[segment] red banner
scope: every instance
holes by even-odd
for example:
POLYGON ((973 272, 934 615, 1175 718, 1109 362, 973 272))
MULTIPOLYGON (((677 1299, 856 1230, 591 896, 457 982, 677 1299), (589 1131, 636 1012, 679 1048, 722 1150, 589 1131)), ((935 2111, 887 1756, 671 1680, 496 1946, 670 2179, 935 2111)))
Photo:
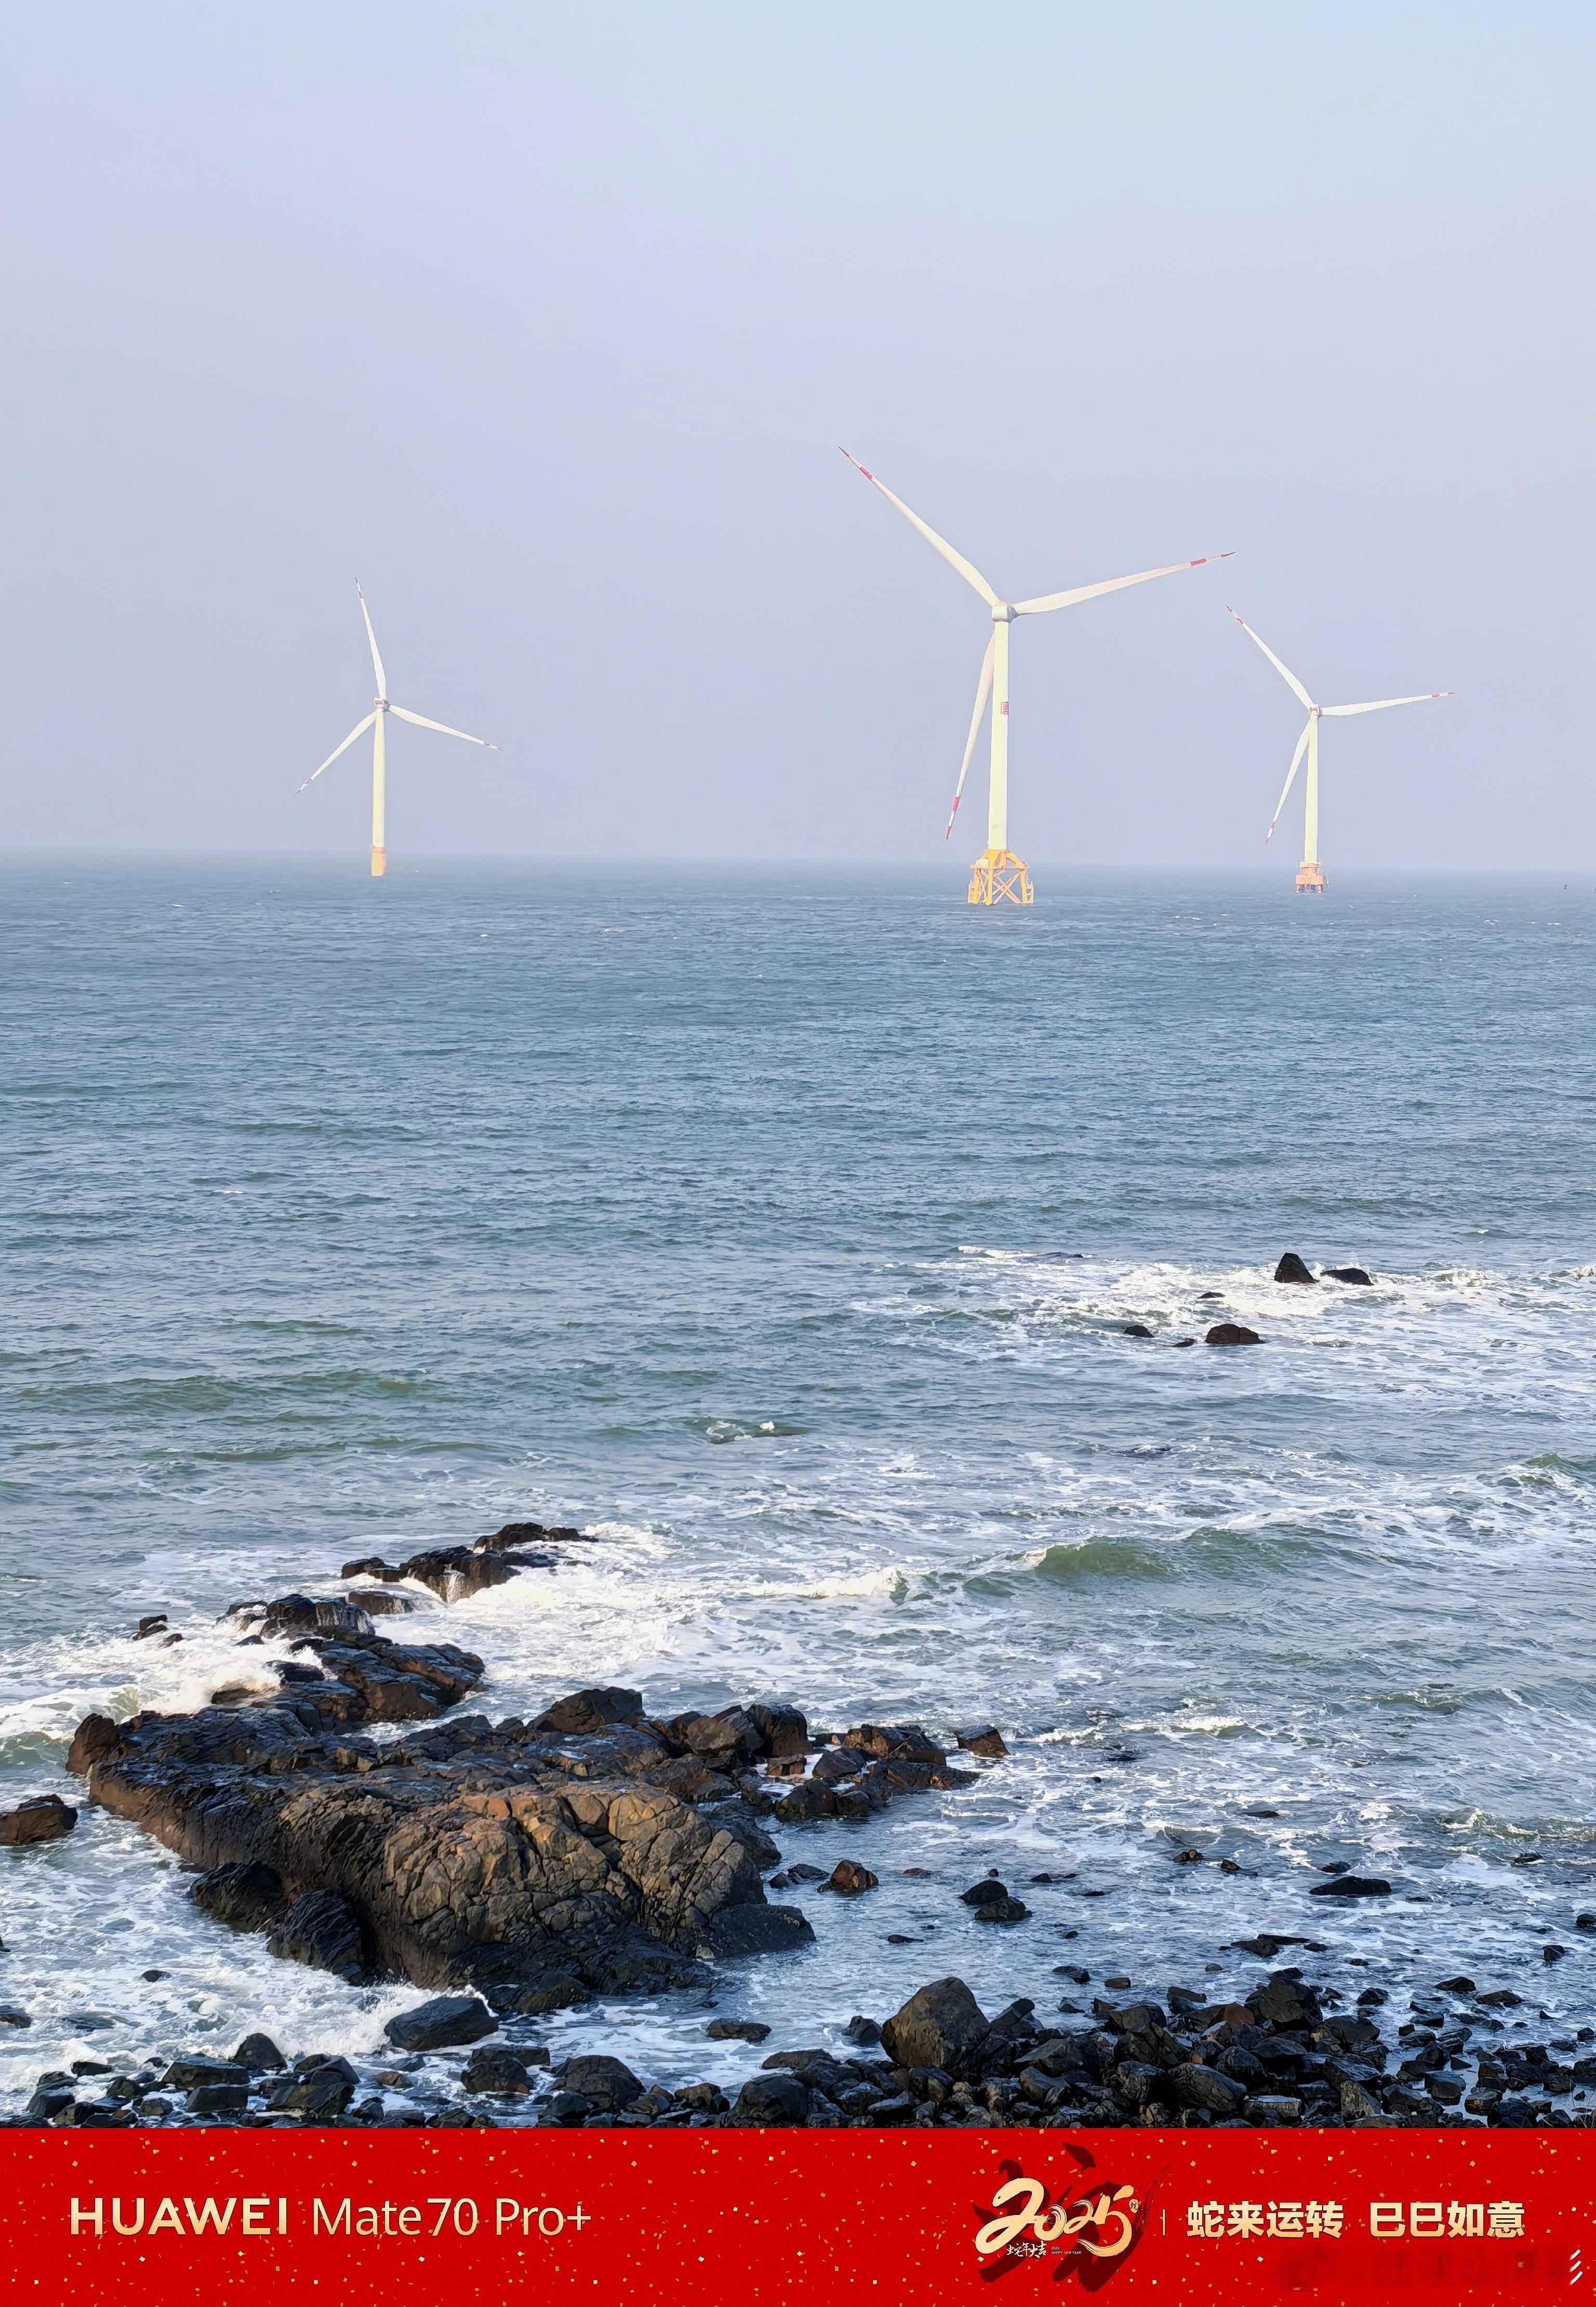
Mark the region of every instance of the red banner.
POLYGON ((1517 2302, 1579 2286, 1596 2259, 1590 2199, 1596 2141, 1589 2131, 661 2131, 593 2130, 9 2131, 0 2296, 89 2306, 381 2300, 385 2307, 516 2296, 635 2307, 705 2307, 705 2303, 978 2302, 998 2291, 1004 2307, 1095 2294, 1177 2307, 1234 2307, 1250 2300, 1517 2302))

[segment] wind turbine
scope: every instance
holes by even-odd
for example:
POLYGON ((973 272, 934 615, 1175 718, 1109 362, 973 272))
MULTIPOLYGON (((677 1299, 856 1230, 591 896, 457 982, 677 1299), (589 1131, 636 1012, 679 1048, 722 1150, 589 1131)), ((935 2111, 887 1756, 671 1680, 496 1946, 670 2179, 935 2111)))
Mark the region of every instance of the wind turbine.
POLYGON ((1326 707, 1316 705, 1300 681, 1233 609, 1228 612, 1274 665, 1308 712, 1309 718, 1293 753, 1285 783, 1266 835, 1266 843, 1271 838, 1306 749, 1308 758, 1303 857, 1295 879, 1296 892, 1323 894, 1327 887, 1317 856, 1318 813, 1318 725, 1321 717, 1344 717, 1420 701, 1435 701, 1454 692, 1430 692, 1392 699, 1326 707))
POLYGON ((1008 633, 1015 618, 1063 608, 1151 579, 1231 556, 1226 553, 1011 604, 1000 599, 981 574, 845 449, 841 452, 973 587, 990 608, 992 628, 980 672, 974 709, 945 836, 949 838, 990 692, 991 707, 987 848, 973 866, 966 902, 989 905, 1004 900, 1028 906, 1033 901, 1033 887, 1025 866, 1008 847, 1008 633))
POLYGON ((385 674, 371 621, 358 581, 356 587, 370 647, 377 690, 372 710, 296 791, 302 793, 368 728, 373 729, 372 841, 370 871, 374 879, 385 874, 385 718, 390 712, 406 721, 496 751, 496 745, 390 703, 387 694, 385 674))

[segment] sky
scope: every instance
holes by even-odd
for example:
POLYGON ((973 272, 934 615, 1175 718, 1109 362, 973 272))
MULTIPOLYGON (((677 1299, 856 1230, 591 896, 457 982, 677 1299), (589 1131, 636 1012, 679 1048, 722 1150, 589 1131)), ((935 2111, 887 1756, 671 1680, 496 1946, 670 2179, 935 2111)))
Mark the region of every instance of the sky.
POLYGON ((390 854, 967 863, 984 840, 984 739, 951 848, 941 837, 990 625, 981 603, 837 453, 855 454, 1013 598, 1228 549, 1235 559, 1018 626, 1013 639, 1010 841, 1033 862, 1291 870, 1301 817, 1262 840, 1302 718, 1284 684, 1224 614, 1231 602, 1326 703, 1451 688, 1448 700, 1325 727, 1320 846, 1327 865, 1516 869, 1590 864, 1596 838, 1589 722, 1593 15, 1576 4, 1204 4, 840 0, 488 4, 490 0, 11 0, 1 56, 0 850, 188 851, 364 859, 370 799, 365 742, 295 794, 373 695, 354 583, 365 585, 396 702, 497 741, 496 755, 399 726, 389 741, 390 854))

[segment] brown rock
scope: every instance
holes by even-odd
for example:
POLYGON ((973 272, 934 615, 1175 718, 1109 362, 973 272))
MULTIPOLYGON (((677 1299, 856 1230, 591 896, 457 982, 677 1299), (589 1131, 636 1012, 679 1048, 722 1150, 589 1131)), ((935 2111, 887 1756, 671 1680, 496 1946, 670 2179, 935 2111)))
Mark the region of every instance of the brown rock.
POLYGON ((71 1832, 77 1823, 78 1812, 52 1793, 24 1799, 15 1809, 0 1814, 0 1847, 19 1848, 61 1839, 71 1832))

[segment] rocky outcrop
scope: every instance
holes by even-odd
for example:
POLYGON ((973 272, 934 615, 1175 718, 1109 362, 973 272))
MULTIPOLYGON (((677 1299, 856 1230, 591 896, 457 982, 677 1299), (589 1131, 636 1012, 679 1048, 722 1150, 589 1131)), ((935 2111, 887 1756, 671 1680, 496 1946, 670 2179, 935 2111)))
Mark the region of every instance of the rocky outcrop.
POLYGON ((1279 1259, 1273 1279, 1277 1283, 1313 1285, 1317 1278, 1300 1256, 1289 1251, 1279 1259))
POLYGON ((545 1546, 590 1540, 593 1535, 570 1527, 548 1527, 534 1522, 513 1522, 471 1543, 423 1549, 396 1565, 375 1555, 345 1564, 340 1574, 345 1580, 366 1575, 389 1584, 408 1579, 426 1586, 446 1603, 455 1603, 507 1582, 523 1568, 553 1568, 558 1556, 541 1550, 545 1546))
POLYGON ((23 1799, 13 1810, 0 1813, 0 1847, 18 1848, 60 1840, 72 1832, 78 1822, 78 1811, 52 1793, 23 1799))

